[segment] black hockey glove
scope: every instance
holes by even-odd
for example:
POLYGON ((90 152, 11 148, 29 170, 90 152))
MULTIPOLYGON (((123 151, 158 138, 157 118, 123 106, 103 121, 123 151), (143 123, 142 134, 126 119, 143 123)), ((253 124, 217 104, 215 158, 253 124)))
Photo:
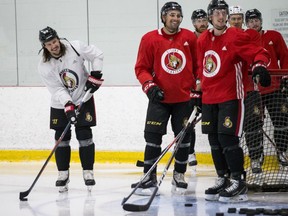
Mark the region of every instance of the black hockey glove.
POLYGON ((67 117, 69 121, 71 121, 72 124, 76 124, 77 122, 77 116, 76 112, 75 105, 73 102, 69 101, 65 104, 65 108, 64 110, 67 117))
POLYGON ((267 87, 271 85, 271 77, 269 73, 264 64, 262 64, 256 63, 252 68, 252 78, 255 83, 258 84, 258 81, 262 87, 267 87))
POLYGON ((190 97, 190 106, 193 108, 195 105, 197 108, 197 112, 200 113, 202 112, 202 92, 200 91, 191 90, 190 97))
POLYGON ((287 94, 288 94, 288 76, 283 76, 280 83, 280 89, 282 93, 287 94))
POLYGON ((151 102, 155 102, 156 103, 161 101, 164 100, 164 93, 154 82, 150 81, 144 83, 142 89, 143 87, 143 90, 146 94, 148 98, 151 102))
POLYGON ((89 76, 85 86, 85 89, 84 90, 86 91, 90 89, 92 90, 89 92, 93 93, 98 90, 104 80, 102 78, 101 80, 103 73, 102 75, 101 71, 91 71, 91 75, 89 76))

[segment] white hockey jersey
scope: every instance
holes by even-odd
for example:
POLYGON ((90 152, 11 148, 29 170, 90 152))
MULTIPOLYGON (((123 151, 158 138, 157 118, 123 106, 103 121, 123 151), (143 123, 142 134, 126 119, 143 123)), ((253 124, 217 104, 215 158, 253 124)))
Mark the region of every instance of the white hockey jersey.
POLYGON ((38 65, 38 71, 40 75, 43 82, 48 89, 51 94, 51 107, 59 109, 63 109, 65 104, 69 101, 72 101, 74 104, 79 105, 85 93, 84 90, 85 84, 88 78, 89 74, 85 66, 85 60, 91 63, 92 70, 97 71, 102 71, 103 63, 103 52, 94 45, 87 45, 80 41, 71 41, 71 43, 76 50, 80 55, 79 57, 73 49, 70 44, 63 44, 67 47, 65 55, 58 59, 52 58, 47 62, 43 62, 43 59, 41 59, 38 65))

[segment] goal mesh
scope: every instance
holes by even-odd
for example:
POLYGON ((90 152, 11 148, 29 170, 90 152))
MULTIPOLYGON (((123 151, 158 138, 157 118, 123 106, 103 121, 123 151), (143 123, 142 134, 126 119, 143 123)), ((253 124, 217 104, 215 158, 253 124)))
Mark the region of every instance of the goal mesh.
MULTIPOLYGON (((257 191, 288 191, 288 108, 288 93, 279 90, 268 94, 261 94, 257 91, 249 93, 245 101, 245 107, 244 132, 240 142, 244 152, 244 163, 246 174, 247 185, 250 190, 257 191)), ((288 70, 276 70, 279 72, 276 76, 271 74, 272 79, 281 79, 282 76, 288 74, 288 70)))

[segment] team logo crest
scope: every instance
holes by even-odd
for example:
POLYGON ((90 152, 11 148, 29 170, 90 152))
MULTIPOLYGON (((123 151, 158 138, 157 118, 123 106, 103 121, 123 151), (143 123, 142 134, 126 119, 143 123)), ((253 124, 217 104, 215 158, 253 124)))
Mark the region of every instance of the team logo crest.
POLYGON ((87 112, 85 116, 85 120, 88 122, 92 122, 93 118, 91 114, 89 113, 91 112, 87 112))
POLYGON ((254 114, 259 116, 261 112, 260 111, 259 107, 256 105, 255 105, 253 110, 254 114))
POLYGON ((73 71, 69 69, 63 69, 60 73, 60 77, 62 81, 62 82, 67 89, 71 92, 73 92, 76 88, 77 90, 77 88, 79 84, 79 79, 76 73, 73 71))
POLYGON ((168 50, 164 52, 161 58, 161 63, 162 67, 167 73, 172 74, 177 74, 181 72, 184 68, 186 64, 186 58, 184 54, 181 50, 174 48, 170 49, 168 49, 168 50))
POLYGON ((212 77, 218 74, 220 67, 221 64, 219 55, 214 51, 212 50, 210 50, 206 52, 205 55, 203 62, 203 75, 207 77, 212 77))
POLYGON ((281 108, 281 112, 285 114, 288 113, 288 108, 286 104, 282 104, 281 108))
POLYGON ((223 125, 224 127, 228 128, 232 128, 233 124, 231 120, 230 121, 230 117, 226 117, 224 122, 223 125))

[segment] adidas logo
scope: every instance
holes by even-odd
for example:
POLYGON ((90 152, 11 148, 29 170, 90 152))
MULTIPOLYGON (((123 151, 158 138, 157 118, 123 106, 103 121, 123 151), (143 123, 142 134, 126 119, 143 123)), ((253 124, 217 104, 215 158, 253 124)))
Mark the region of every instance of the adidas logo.
POLYGON ((184 44, 184 46, 189 46, 189 42, 188 44, 187 40, 184 44))
POLYGON ((222 49, 223 51, 227 51, 227 49, 225 45, 222 49))
POLYGON ((270 40, 269 45, 273 45, 273 41, 271 41, 270 40))

